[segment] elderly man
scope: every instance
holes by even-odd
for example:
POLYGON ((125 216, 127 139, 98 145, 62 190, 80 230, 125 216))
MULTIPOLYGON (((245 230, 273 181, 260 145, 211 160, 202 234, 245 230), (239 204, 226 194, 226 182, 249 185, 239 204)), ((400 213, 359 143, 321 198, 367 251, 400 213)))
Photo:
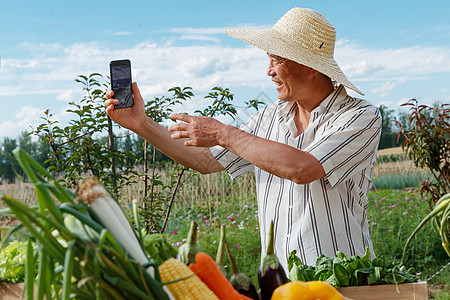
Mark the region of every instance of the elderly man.
POLYGON ((287 256, 293 250, 297 250, 297 254, 304 264, 314 265, 317 257, 322 254, 333 257, 338 250, 350 255, 363 255, 367 245, 373 253, 366 213, 368 201, 367 194, 371 185, 371 176, 381 131, 381 119, 378 110, 369 102, 347 96, 346 87, 363 94, 348 80, 334 60, 335 30, 328 20, 313 10, 293 7, 271 29, 249 30, 238 29, 225 31, 229 36, 240 39, 263 50, 268 53, 269 63, 267 73, 275 84, 279 100, 261 109, 245 124, 239 128, 227 125, 209 117, 172 114, 171 119, 182 121, 170 127, 169 131, 146 116, 144 112, 144 105, 136 83, 132 84, 135 106, 124 109, 114 109, 113 105, 118 103, 109 91, 105 104, 107 113, 116 122, 140 135, 167 155, 184 165, 204 173, 227 171, 232 178, 251 170, 255 171, 258 200, 260 229, 262 249, 266 248, 270 221, 274 221, 275 235, 275 251, 283 267, 287 270, 287 256))

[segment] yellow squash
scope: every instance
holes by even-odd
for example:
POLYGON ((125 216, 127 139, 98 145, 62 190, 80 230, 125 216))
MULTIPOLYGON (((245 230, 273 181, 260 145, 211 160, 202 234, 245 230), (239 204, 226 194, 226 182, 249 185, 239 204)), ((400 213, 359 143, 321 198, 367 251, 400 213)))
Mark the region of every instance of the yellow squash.
POLYGON ((280 286, 276 289, 273 294, 271 300, 344 300, 344 297, 331 285, 325 282, 317 281, 301 282, 303 281, 296 281, 294 282, 290 282, 280 286))

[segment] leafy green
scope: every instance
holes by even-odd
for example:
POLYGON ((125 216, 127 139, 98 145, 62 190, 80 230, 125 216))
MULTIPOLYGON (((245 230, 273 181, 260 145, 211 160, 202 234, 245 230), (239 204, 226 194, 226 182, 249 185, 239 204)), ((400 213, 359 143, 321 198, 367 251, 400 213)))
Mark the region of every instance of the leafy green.
POLYGON ((155 261, 159 264, 162 264, 166 260, 172 257, 176 257, 179 251, 171 244, 167 241, 166 237, 162 234, 157 233, 149 234, 145 234, 145 229, 143 229, 144 234, 143 237, 144 249, 151 259, 155 261))
POLYGON ((0 251, 0 281, 4 281, 14 283, 23 282, 25 274, 25 262, 27 247, 27 242, 15 240, 0 251))
POLYGON ((322 255, 317 258, 315 266, 309 266, 302 264, 301 260, 296 256, 296 250, 292 251, 288 258, 289 279, 292 281, 311 281, 315 280, 328 282, 337 288, 348 286, 360 286, 380 284, 397 284, 418 281, 419 277, 413 268, 408 269, 400 263, 393 262, 389 263, 385 263, 382 259, 378 257, 370 261, 370 252, 367 246, 364 257, 356 256, 349 257, 338 250, 334 259, 326 256, 322 255))

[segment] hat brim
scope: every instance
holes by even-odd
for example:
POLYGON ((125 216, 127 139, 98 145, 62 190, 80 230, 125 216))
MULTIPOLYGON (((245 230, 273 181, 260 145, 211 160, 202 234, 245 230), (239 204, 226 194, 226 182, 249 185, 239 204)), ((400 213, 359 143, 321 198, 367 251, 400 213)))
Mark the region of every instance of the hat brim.
POLYGON ((272 28, 267 29, 230 29, 225 31, 228 36, 239 39, 268 53, 292 60, 298 63, 312 68, 329 77, 333 80, 349 88, 362 95, 364 95, 360 90, 349 81, 334 59, 320 56, 310 51, 299 43, 291 41, 272 28))

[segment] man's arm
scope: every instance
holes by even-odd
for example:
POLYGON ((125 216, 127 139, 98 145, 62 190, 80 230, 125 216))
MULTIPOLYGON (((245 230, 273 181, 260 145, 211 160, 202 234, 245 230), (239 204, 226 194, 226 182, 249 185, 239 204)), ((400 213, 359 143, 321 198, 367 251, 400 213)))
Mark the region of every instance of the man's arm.
POLYGON ((106 94, 107 99, 104 104, 106 108, 106 111, 110 118, 120 125, 131 130, 139 135, 166 155, 185 166, 198 171, 204 174, 214 172, 223 171, 224 169, 211 153, 208 148, 186 147, 183 140, 175 140, 171 138, 170 133, 167 129, 148 117, 145 113, 145 109, 144 102, 136 83, 133 83, 132 90, 133 88, 134 104, 131 108, 114 109, 114 105, 118 103, 118 100, 112 98, 114 93, 110 91, 106 94))
POLYGON ((172 138, 177 139, 183 139, 185 145, 189 146, 204 147, 210 147, 219 145, 229 150, 249 162, 268 172, 277 176, 291 180, 296 183, 301 184, 305 184, 321 178, 325 176, 325 172, 322 166, 315 157, 307 152, 299 150, 288 145, 258 137, 233 126, 225 125, 214 119, 207 117, 200 116, 196 117, 187 115, 177 114, 173 114, 170 118, 186 122, 173 125, 168 129, 173 132, 172 138))
POLYGON ((166 155, 183 165, 204 174, 206 174, 225 170, 219 162, 217 161, 208 148, 200 147, 186 147, 183 140, 176 140, 171 138, 170 133, 167 129, 149 118, 146 119, 146 120, 135 132, 154 146, 166 155))
POLYGON ((306 184, 321 178, 325 176, 325 172, 322 166, 314 156, 307 152, 300 150, 288 145, 258 137, 234 127, 230 128, 225 137, 221 138, 220 144, 226 148, 240 156, 251 163, 266 171, 279 177, 288 179, 298 184, 306 184))

